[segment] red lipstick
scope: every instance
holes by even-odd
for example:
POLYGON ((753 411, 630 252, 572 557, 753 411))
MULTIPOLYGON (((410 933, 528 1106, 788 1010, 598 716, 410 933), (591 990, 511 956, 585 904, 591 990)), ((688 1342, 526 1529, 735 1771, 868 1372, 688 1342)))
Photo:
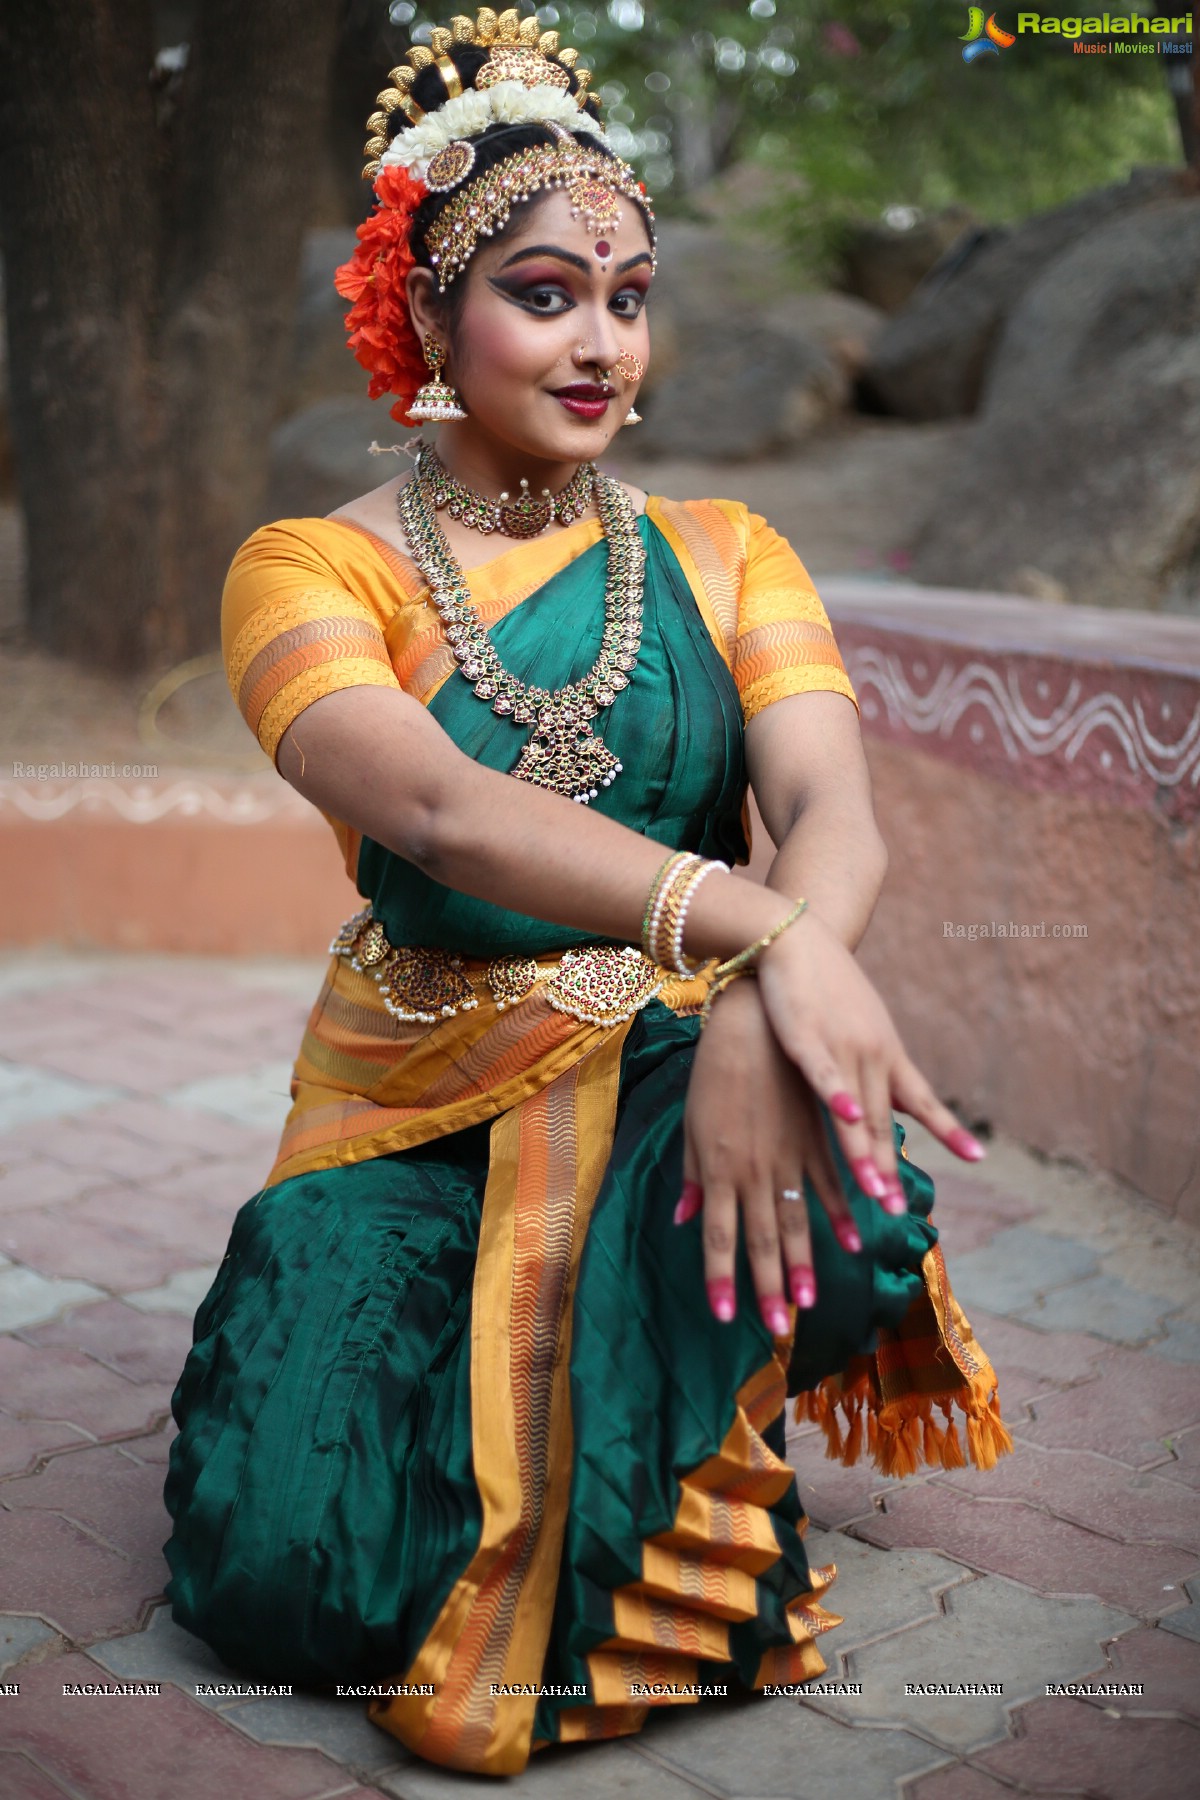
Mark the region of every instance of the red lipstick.
POLYGON ((615 390, 606 384, 576 383, 554 391, 554 395, 567 410, 584 419, 595 420, 603 416, 609 402, 615 395, 615 390))

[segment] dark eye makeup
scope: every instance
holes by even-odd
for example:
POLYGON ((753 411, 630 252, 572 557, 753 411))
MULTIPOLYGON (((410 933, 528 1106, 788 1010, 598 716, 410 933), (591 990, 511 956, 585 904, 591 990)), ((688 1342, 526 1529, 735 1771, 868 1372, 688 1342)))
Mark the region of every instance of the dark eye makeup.
MULTIPOLYGON (((489 276, 489 285, 510 300, 538 316, 555 317, 574 307, 575 302, 571 294, 558 277, 530 278, 526 277, 507 280, 489 276)), ((646 287, 631 282, 618 290, 608 304, 622 318, 633 319, 638 316, 646 302, 646 287)))

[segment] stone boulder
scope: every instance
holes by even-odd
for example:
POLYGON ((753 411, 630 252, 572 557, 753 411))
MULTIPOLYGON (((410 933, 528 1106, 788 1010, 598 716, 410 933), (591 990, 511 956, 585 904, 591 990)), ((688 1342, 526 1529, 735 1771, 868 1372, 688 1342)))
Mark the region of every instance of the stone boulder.
POLYGON ((1029 591, 1032 578, 1058 585, 1070 602, 1200 614, 1200 198, 1190 196, 1140 206, 1083 237, 1050 263, 1017 303, 997 344, 978 417, 916 538, 911 575, 920 582, 975 588, 1029 591))
POLYGON ((882 319, 876 310, 845 295, 796 293, 794 275, 783 256, 758 243, 745 244, 715 223, 665 220, 659 233, 659 264, 650 307, 652 359, 639 406, 645 421, 622 451, 656 457, 751 458, 794 447, 850 402, 854 380, 882 319))
POLYGON ((415 434, 390 419, 388 397, 372 403, 363 392, 354 397, 328 398, 314 402, 286 420, 272 434, 270 480, 265 519, 323 517, 351 499, 381 485, 409 465, 404 457, 371 454, 368 447, 374 439, 384 446, 403 443, 415 434))
POLYGON ((967 416, 976 410, 994 345, 1014 307, 1043 270, 1069 246, 1113 220, 1179 192, 1179 171, 1147 167, 1134 171, 1126 182, 1091 192, 1012 228, 970 231, 933 267, 904 308, 889 319, 875 338, 862 377, 860 393, 867 403, 885 412, 920 421, 967 416))
POLYGON ((892 224, 884 220, 851 224, 842 233, 840 284, 844 291, 869 303, 888 315, 899 311, 938 261, 979 224, 974 214, 966 207, 954 205, 915 218, 910 225, 892 224))
POLYGON ((637 455, 698 457, 713 460, 749 459, 793 448, 849 403, 850 382, 846 373, 819 344, 757 324, 740 322, 735 331, 721 324, 687 328, 679 335, 676 370, 648 386, 636 447, 637 455))

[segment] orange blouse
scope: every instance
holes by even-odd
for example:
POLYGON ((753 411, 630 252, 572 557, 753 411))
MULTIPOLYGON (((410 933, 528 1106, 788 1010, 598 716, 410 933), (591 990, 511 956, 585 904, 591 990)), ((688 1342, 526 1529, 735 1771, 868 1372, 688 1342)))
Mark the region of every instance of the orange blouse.
MULTIPOLYGON (((308 518, 265 525, 245 541, 233 560, 222 599, 222 640, 227 676, 236 702, 265 752, 274 759, 284 732, 313 700, 345 686, 376 685, 401 688, 426 704, 454 667, 425 583, 410 558, 349 520, 308 518)), ((839 692, 858 705, 823 607, 807 571, 785 539, 741 503, 722 500, 678 502, 651 496, 645 512, 666 537, 680 562, 710 634, 733 674, 747 724, 776 699, 815 690, 839 692)), ((496 621, 602 536, 600 521, 588 518, 547 539, 522 542, 466 573, 472 597, 485 625, 496 621)))

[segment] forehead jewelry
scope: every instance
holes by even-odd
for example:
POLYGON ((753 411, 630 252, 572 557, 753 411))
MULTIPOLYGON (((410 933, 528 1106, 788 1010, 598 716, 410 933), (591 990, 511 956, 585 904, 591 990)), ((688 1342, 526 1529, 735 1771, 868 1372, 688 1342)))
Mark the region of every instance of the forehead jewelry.
MULTIPOLYGON (((564 188, 573 216, 582 220, 585 227, 607 243, 623 217, 618 202, 621 197, 641 204, 652 229, 653 213, 631 166, 598 152, 589 151, 572 140, 520 151, 482 174, 472 174, 462 181, 425 236, 425 242, 441 293, 461 273, 482 241, 505 228, 514 206, 540 192, 564 188)), ((449 155, 436 173, 444 179, 453 167, 449 155)), ((652 269, 657 255, 652 246, 652 269)), ((465 154, 455 152, 465 164, 465 154)))

